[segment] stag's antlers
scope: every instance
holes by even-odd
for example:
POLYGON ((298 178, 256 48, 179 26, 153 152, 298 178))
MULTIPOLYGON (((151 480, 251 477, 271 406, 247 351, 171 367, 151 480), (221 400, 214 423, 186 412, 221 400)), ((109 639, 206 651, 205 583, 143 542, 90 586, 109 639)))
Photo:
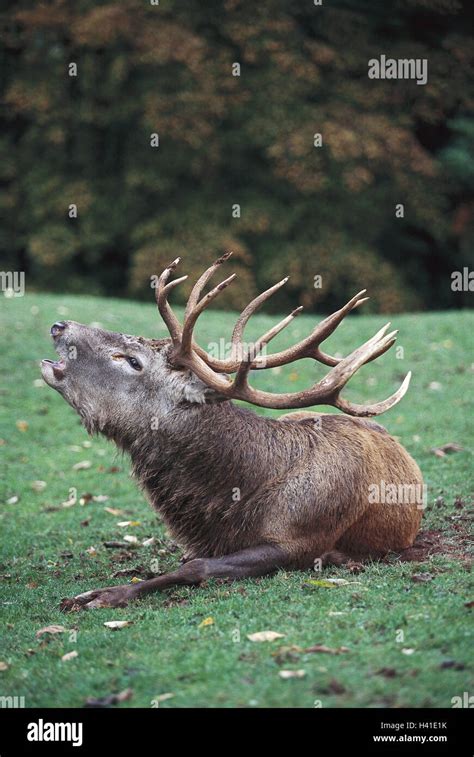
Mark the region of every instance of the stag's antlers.
POLYGON ((306 407, 318 404, 332 405, 353 416, 368 416, 381 414, 398 403, 407 391, 411 376, 409 372, 397 392, 384 401, 367 406, 350 403, 339 396, 343 387, 360 367, 386 352, 395 343, 397 331, 387 332, 389 323, 370 339, 345 358, 339 359, 326 354, 320 350, 320 345, 332 333, 347 314, 368 299, 363 290, 357 294, 343 307, 319 323, 309 336, 286 350, 263 357, 261 353, 265 346, 301 312, 302 307, 297 308, 262 336, 249 348, 244 348, 243 341, 244 328, 253 313, 276 291, 285 284, 287 277, 253 299, 241 313, 233 330, 231 356, 228 360, 220 360, 210 356, 193 341, 193 330, 200 313, 236 278, 234 273, 200 299, 203 288, 214 273, 232 254, 226 253, 212 264, 195 283, 187 303, 182 327, 169 305, 168 293, 188 276, 184 276, 168 283, 170 275, 181 261, 179 257, 163 271, 157 282, 156 297, 159 310, 168 328, 173 344, 172 360, 175 365, 189 368, 208 386, 227 398, 243 400, 263 407, 284 409, 306 407), (249 371, 284 365, 302 358, 310 358, 332 367, 327 375, 309 389, 294 393, 274 394, 252 388, 248 382, 249 371), (236 373, 232 382, 221 373, 236 373))

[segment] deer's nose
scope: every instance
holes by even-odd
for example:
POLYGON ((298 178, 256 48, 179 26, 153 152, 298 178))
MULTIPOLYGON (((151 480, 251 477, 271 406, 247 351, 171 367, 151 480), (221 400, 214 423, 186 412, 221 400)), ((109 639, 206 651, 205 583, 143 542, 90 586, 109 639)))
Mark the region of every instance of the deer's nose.
POLYGON ((53 337, 60 335, 65 329, 67 327, 67 323, 63 321, 58 321, 53 324, 50 330, 50 332, 53 337))

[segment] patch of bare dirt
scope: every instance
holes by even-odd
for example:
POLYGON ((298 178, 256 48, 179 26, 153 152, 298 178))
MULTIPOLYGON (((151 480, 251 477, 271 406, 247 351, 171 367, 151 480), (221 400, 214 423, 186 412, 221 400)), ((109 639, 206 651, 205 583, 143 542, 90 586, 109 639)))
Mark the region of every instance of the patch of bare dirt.
POLYGON ((455 524, 452 528, 453 532, 446 534, 438 530, 431 530, 421 531, 418 535, 413 545, 409 548, 398 553, 394 553, 386 559, 390 561, 397 559, 403 562, 423 562, 428 560, 432 556, 437 555, 441 555, 459 560, 465 563, 470 567, 472 560, 472 553, 470 546, 472 547, 472 541, 470 536, 466 529, 459 524, 455 524))

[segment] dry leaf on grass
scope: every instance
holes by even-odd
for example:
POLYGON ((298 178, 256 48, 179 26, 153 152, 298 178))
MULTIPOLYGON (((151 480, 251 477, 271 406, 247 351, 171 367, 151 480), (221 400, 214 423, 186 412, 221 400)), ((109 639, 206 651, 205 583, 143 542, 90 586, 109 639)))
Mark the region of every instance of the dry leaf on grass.
POLYGON ((275 640, 279 638, 284 638, 285 635, 271 630, 263 631, 247 635, 248 639, 253 642, 270 642, 275 640))
POLYGON ((431 581, 434 577, 432 574, 428 573, 422 573, 420 574, 413 574, 411 577, 412 581, 422 583, 431 581))
POLYGON ((159 707, 159 703, 174 698, 175 694, 170 692, 166 692, 153 698, 152 702, 152 706, 155 707, 159 707))
POLYGON ((305 670, 301 669, 297 670, 279 670, 279 676, 283 679, 290 679, 295 678, 299 679, 303 678, 306 674, 305 670))
POLYGON ((214 624, 214 620, 213 617, 207 617, 199 623, 198 628, 201 628, 209 626, 214 624))
POLYGON ((333 655, 337 655, 349 652, 350 651, 348 647, 342 646, 336 648, 332 648, 321 644, 316 645, 303 649, 303 653, 325 653, 333 655))
POLYGON ((8 669, 9 667, 9 666, 6 662, 2 661, 0 661, 0 671, 4 671, 8 669))
POLYGON ((41 492, 42 491, 47 487, 47 483, 45 481, 39 480, 34 480, 36 481, 32 481, 30 485, 33 490, 37 492, 41 492))
POLYGON ((62 633, 66 631, 65 627, 61 625, 49 625, 38 630, 35 635, 37 639, 38 638, 45 634, 49 634, 53 635, 62 633))
POLYGON ((104 625, 112 630, 117 630, 133 624, 133 621, 127 620, 118 620, 116 621, 110 621, 104 622, 103 626, 104 625))
POLYGON ((86 700, 85 707, 95 707, 99 708, 104 707, 108 707, 114 704, 117 704, 130 699, 133 695, 133 690, 130 688, 128 688, 117 694, 112 694, 99 698, 93 698, 91 697, 86 700))
POLYGON ((284 646, 280 647, 275 651, 271 653, 278 665, 290 662, 297 662, 301 653, 303 652, 302 648, 296 645, 289 646, 284 646))
POLYGON ((77 657, 78 657, 78 652, 74 650, 65 654, 61 657, 61 661, 68 661, 77 657))
POLYGON ((432 454, 438 457, 445 457, 447 453, 463 451, 463 447, 456 443, 447 443, 445 444, 431 449, 432 454))
POLYGON ((76 471, 90 469, 92 466, 92 462, 88 460, 84 460, 77 463, 72 466, 72 470, 76 471))

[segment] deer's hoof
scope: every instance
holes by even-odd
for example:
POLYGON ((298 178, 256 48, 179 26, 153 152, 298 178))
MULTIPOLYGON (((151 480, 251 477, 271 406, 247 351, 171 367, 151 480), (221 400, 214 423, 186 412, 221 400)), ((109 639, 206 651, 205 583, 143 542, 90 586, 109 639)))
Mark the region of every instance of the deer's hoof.
POLYGON ((125 607, 131 599, 135 597, 134 587, 127 585, 121 585, 90 591, 77 595, 72 598, 66 598, 61 601, 60 606, 61 611, 66 612, 73 612, 81 610, 96 609, 111 607, 125 607))

